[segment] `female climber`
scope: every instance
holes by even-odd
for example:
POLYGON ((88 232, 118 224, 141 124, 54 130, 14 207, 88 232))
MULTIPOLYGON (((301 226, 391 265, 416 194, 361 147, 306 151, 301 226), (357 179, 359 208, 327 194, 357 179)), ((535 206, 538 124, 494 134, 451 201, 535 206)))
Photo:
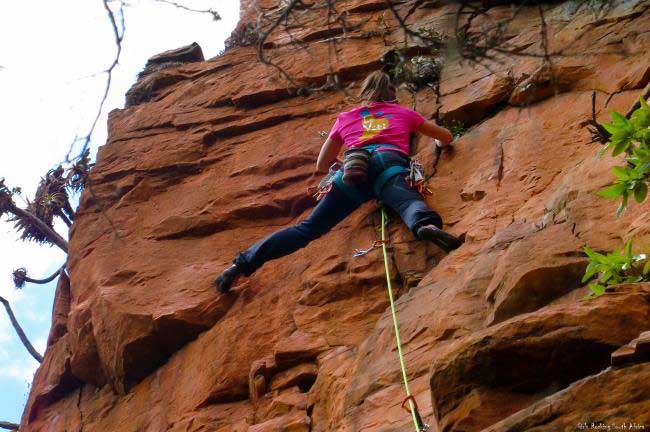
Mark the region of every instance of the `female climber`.
POLYGON ((404 174, 409 171, 409 137, 412 132, 418 132, 438 140, 437 145, 446 146, 451 144, 453 137, 450 132, 412 110, 399 105, 396 100, 396 91, 387 74, 380 71, 372 72, 365 80, 359 94, 361 105, 339 115, 320 151, 317 161, 317 172, 326 172, 333 162, 338 162, 337 155, 344 144, 347 150, 343 168, 337 172, 330 190, 317 205, 309 217, 296 225, 278 231, 256 243, 236 257, 233 264, 225 270, 213 281, 219 292, 226 293, 240 275, 249 276, 266 262, 292 253, 325 234, 366 201, 374 197, 396 212, 417 238, 431 241, 447 252, 460 247, 461 241, 452 235, 443 231, 441 216, 427 206, 419 192, 409 185, 404 174))

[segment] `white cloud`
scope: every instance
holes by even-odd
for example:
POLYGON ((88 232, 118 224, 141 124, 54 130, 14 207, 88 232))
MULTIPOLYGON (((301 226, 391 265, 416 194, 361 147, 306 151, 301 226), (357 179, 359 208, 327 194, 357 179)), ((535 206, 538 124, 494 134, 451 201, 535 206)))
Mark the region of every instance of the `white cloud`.
POLYGON ((34 360, 32 362, 26 363, 14 361, 7 365, 4 365, 0 370, 0 379, 5 378, 15 380, 22 382, 26 381, 31 382, 38 366, 38 362, 34 360))

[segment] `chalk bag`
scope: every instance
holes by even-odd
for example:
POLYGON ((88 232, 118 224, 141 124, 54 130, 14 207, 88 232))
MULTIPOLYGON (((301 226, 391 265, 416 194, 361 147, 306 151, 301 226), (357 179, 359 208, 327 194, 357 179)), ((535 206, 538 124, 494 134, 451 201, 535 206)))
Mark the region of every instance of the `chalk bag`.
POLYGON ((368 150, 361 148, 353 148, 344 152, 344 159, 343 164, 344 166, 342 179, 343 183, 349 186, 358 185, 367 181, 369 165, 370 153, 368 150))

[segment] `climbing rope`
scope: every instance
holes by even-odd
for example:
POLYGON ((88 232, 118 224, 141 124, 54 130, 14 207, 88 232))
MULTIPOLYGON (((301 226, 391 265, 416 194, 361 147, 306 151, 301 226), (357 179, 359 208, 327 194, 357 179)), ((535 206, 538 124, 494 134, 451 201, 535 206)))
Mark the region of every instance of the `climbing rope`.
POLYGON ((407 396, 402 405, 402 408, 408 400, 410 410, 415 428, 416 432, 429 432, 429 426, 424 424, 419 413, 417 405, 414 398, 410 392, 403 353, 402 352, 400 336, 396 311, 394 301, 388 261, 387 246, 387 241, 385 232, 386 218, 385 208, 381 207, 381 245, 383 253, 384 262, 387 285, 390 303, 392 317, 395 334, 398 353, 404 385, 407 396))

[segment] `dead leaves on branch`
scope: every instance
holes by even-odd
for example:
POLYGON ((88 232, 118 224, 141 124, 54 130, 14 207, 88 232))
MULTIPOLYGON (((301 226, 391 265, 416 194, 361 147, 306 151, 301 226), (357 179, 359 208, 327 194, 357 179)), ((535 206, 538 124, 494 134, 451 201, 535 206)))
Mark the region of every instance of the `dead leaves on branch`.
POLYGON ((34 279, 28 276, 28 272, 26 268, 22 267, 15 270, 12 275, 15 287, 19 289, 23 288, 26 282, 37 284, 46 284, 50 282, 60 275, 63 270, 65 269, 65 265, 64 265, 58 269, 51 275, 46 278, 42 279, 34 279))
POLYGON ((26 204, 25 208, 19 208, 13 198, 22 196, 19 188, 9 189, 5 184, 4 179, 0 178, 0 216, 9 215, 9 220, 20 234, 22 240, 34 241, 41 244, 51 244, 56 245, 67 252, 67 242, 54 231, 54 222, 57 217, 70 227, 74 219, 74 211, 70 203, 70 193, 81 191, 85 187, 92 164, 89 157, 89 150, 87 150, 72 164, 66 168, 61 166, 47 172, 40 182, 33 200, 25 200, 26 204))

